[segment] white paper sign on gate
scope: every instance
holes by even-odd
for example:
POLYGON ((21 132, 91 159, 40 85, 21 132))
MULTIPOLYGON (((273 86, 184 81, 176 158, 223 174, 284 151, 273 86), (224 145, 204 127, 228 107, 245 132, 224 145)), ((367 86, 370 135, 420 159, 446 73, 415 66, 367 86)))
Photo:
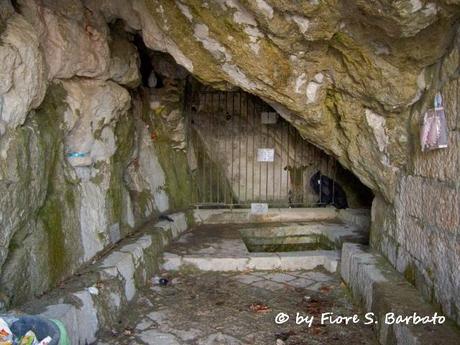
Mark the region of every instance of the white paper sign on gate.
POLYGON ((259 148, 257 152, 257 161, 260 162, 273 162, 275 157, 275 150, 270 148, 259 148))
POLYGON ((251 203, 251 214, 264 214, 268 213, 268 204, 266 203, 251 203))
POLYGON ((278 119, 278 114, 275 112, 262 112, 261 115, 261 123, 264 124, 276 124, 278 119))

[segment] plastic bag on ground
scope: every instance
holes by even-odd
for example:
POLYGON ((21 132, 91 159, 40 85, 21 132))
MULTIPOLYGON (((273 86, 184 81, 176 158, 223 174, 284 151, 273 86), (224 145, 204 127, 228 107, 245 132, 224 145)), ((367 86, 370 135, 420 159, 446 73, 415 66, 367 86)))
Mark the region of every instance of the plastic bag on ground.
POLYGON ((0 345, 9 345, 13 343, 13 334, 8 325, 6 321, 2 318, 0 318, 0 345))
POLYGON ((70 341, 65 327, 61 321, 49 319, 40 316, 20 315, 9 315, 0 315, 0 319, 9 327, 9 332, 12 336, 12 341, 4 343, 0 340, 0 345, 6 345, 17 344, 30 330, 36 335, 37 341, 37 345, 70 345, 70 341))
POLYGON ((60 345, 61 331, 59 327, 54 320, 49 320, 45 318, 38 316, 20 316, 16 321, 11 324, 11 329, 14 335, 20 338, 25 335, 30 331, 34 332, 38 340, 42 340, 49 336, 52 340, 49 345, 60 345))
POLYGON ((47 337, 41 341, 40 342, 38 345, 48 345, 52 342, 52 338, 48 336, 49 337, 47 337))
POLYGON ((34 332, 32 331, 28 331, 22 338, 19 344, 20 345, 38 345, 38 341, 36 336, 34 332))

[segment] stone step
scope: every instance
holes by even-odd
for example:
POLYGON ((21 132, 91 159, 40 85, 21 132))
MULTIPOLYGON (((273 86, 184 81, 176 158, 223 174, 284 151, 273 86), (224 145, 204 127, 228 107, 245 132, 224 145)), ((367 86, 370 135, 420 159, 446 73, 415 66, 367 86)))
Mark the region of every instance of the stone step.
POLYGON ((353 224, 326 222, 308 222, 306 223, 297 223, 273 225, 270 223, 253 227, 244 227, 239 230, 242 238, 250 252, 283 251, 283 249, 300 250, 313 250, 317 249, 330 250, 340 250, 344 242, 348 242, 364 244, 368 242, 368 231, 353 224))
POLYGON ((286 271, 309 270, 322 266, 330 272, 336 272, 341 252, 333 250, 313 250, 315 251, 268 253, 248 253, 245 255, 229 255, 223 256, 202 254, 204 255, 179 255, 174 253, 164 252, 162 269, 169 271, 175 271, 183 269, 196 269, 204 271, 236 271, 259 270, 279 270, 286 271))
POLYGON ((78 275, 63 283, 60 287, 21 307, 19 312, 60 320, 66 327, 72 344, 93 344, 97 339, 96 335, 101 329, 108 330, 112 329, 118 322, 139 290, 149 284, 151 278, 158 269, 163 248, 189 228, 188 216, 182 212, 168 215, 173 221, 161 221, 154 223, 147 223, 136 233, 123 240, 110 252, 78 275))
POLYGON ((341 269, 341 275, 351 291, 353 296, 362 303, 366 311, 374 313, 375 319, 379 321, 374 326, 379 342, 383 345, 392 345, 397 344, 412 345, 460 345, 460 329, 449 320, 442 324, 422 324, 414 325, 411 321, 408 325, 404 323, 392 324, 392 316, 412 316, 417 315, 422 317, 426 316, 443 315, 423 299, 420 293, 380 255, 369 250, 369 248, 361 245, 350 243, 345 243, 342 249, 341 269))

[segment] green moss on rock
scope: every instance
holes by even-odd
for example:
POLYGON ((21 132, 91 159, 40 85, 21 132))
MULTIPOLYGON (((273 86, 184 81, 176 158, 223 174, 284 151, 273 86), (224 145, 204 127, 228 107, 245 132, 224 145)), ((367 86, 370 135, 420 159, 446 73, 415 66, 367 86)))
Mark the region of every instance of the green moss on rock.
POLYGON ((165 172, 166 183, 165 188, 170 200, 170 208, 175 209, 180 209, 188 207, 190 205, 191 197, 191 183, 188 171, 188 163, 186 153, 182 151, 175 151, 171 146, 166 143, 156 145, 156 150, 160 164, 165 172))
POLYGON ((136 193, 136 200, 140 210, 141 216, 142 217, 146 214, 149 209, 151 204, 152 204, 153 196, 149 190, 143 190, 142 192, 138 193, 136 193))
POLYGON ((408 264, 404 271, 404 276, 408 282, 412 284, 413 285, 415 285, 416 281, 416 270, 413 264, 408 264))
POLYGON ((182 82, 181 87, 166 89, 158 95, 162 104, 154 110, 151 110, 148 103, 144 99, 142 118, 143 121, 149 125, 150 129, 155 131, 156 137, 154 141, 154 148, 161 166, 164 172, 166 181, 165 190, 168 195, 170 203, 170 209, 176 210, 187 208, 191 204, 192 188, 192 180, 189 171, 188 160, 186 151, 174 148, 175 143, 171 137, 171 123, 168 122, 168 114, 179 109, 182 113, 183 105, 183 90, 184 86, 182 82))
POLYGON ((69 235, 68 231, 72 229, 67 226, 72 218, 70 213, 75 212, 76 205, 75 188, 74 183, 66 181, 64 171, 65 167, 63 163, 64 149, 62 142, 63 134, 60 124, 63 120, 63 114, 67 106, 65 102, 66 94, 64 88, 54 83, 48 90, 46 98, 36 113, 36 120, 38 125, 40 136, 39 140, 40 146, 39 152, 43 154, 49 165, 47 176, 48 186, 45 201, 37 216, 42 223, 48 239, 48 260, 49 276, 51 283, 55 283, 71 272, 70 266, 74 265, 73 256, 68 253, 76 250, 75 243, 72 243, 70 248, 66 243, 66 239, 69 235))
POLYGON ((107 192, 107 198, 109 205, 112 222, 120 224, 121 230, 129 231, 131 229, 127 229, 127 224, 124 224, 123 219, 125 205, 124 204, 125 198, 124 177, 123 179, 124 172, 129 163, 129 158, 132 152, 134 144, 134 135, 135 127, 134 122, 127 114, 119 119, 116 126, 115 131, 117 146, 117 150, 111 159, 110 170, 110 179, 109 188, 107 192))

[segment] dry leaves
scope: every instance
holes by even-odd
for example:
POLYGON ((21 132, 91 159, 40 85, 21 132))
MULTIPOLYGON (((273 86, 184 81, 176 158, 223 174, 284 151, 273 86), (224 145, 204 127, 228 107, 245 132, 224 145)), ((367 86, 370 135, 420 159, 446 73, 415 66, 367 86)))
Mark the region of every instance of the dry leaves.
POLYGON ((271 310, 267 305, 260 303, 254 303, 249 306, 250 310, 256 313, 267 313, 271 311, 271 310))

